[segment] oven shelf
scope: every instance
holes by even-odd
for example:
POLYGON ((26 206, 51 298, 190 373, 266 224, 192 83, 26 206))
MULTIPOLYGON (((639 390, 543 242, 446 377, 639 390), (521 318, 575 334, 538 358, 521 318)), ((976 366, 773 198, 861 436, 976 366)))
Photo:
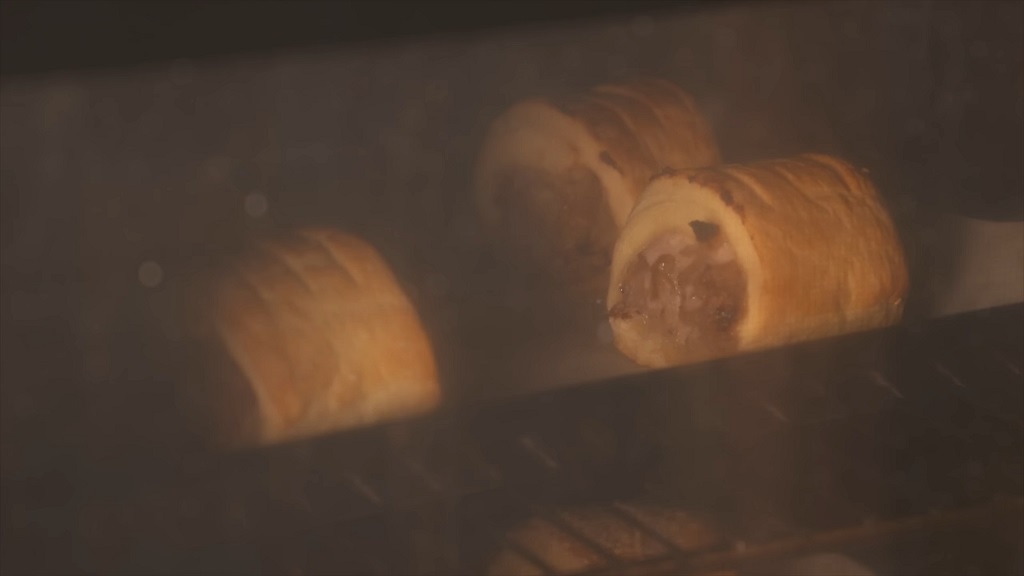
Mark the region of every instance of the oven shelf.
MULTIPOLYGON (((328 571, 478 573, 502 544, 502 534, 526 518, 571 506, 637 498, 674 504, 715 520, 729 540, 722 550, 692 557, 695 566, 711 569, 763 554, 843 543, 883 542, 890 531, 922 534, 926 526, 1019 506, 1024 493, 1024 406, 1020 404, 1024 306, 1018 305, 803 345, 750 356, 448 410, 420 420, 229 456, 206 454, 167 468, 174 473, 119 480, 63 510, 84 567, 110 573, 144 572, 161 567, 271 573, 328 571)), ((60 513, 46 521, 60 524, 60 513)))

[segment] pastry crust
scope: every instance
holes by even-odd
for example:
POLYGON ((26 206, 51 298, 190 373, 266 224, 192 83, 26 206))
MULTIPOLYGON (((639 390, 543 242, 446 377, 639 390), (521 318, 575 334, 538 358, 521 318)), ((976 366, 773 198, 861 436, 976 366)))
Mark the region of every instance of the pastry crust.
POLYGON ((561 99, 532 99, 514 105, 492 123, 479 157, 473 182, 480 222, 497 250, 528 269, 559 280, 576 280, 607 272, 611 248, 638 196, 653 175, 667 168, 685 168, 718 164, 721 158, 709 123, 697 108, 691 96, 669 81, 647 78, 626 84, 598 86, 584 93, 561 99))
POLYGON ((512 530, 507 537, 514 545, 500 551, 492 563, 488 572, 491 576, 527 576, 546 574, 577 574, 608 567, 608 560, 578 536, 581 536, 615 557, 617 561, 628 564, 665 557, 675 552, 657 537, 665 538, 679 551, 690 553, 709 548, 718 542, 719 537, 714 530, 683 511, 677 509, 633 503, 616 503, 608 505, 583 507, 558 511, 553 515, 562 527, 542 517, 532 518, 512 530))
POLYGON ((205 396, 218 439, 230 445, 268 444, 392 420, 430 410, 439 402, 440 392, 432 348, 418 315, 387 264, 372 246, 354 236, 326 229, 305 229, 260 242, 203 285, 201 321, 207 337, 205 396))
POLYGON ((656 367, 705 359, 709 356, 757 349, 889 325, 900 319, 909 281, 902 246, 893 224, 867 174, 832 156, 808 154, 787 159, 667 173, 653 180, 629 218, 615 247, 607 299, 616 347, 641 365, 656 367), (625 317, 619 313, 631 264, 660 238, 673 234, 695 244, 701 223, 712 223, 730 244, 743 277, 741 315, 730 329, 733 349, 696 353, 647 327, 643 316, 625 317))

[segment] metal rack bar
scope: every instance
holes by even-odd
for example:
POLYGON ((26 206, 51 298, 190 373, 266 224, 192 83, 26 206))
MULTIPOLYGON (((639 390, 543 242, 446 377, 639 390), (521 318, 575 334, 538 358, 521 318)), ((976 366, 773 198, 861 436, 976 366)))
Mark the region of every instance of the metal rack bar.
POLYGON ((879 540, 913 532, 953 527, 970 522, 989 518, 995 514, 1024 514, 1024 498, 1016 497, 1005 500, 997 499, 985 504, 959 510, 942 513, 916 516, 865 526, 859 526, 813 534, 808 536, 784 539, 727 553, 715 553, 697 556, 685 564, 685 568, 697 572, 734 567, 744 563, 819 549, 839 547, 868 540, 879 540))

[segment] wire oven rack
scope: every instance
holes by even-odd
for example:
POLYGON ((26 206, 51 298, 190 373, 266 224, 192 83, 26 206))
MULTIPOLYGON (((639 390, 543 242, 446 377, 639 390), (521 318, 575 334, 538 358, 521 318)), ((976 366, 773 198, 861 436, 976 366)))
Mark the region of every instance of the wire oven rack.
POLYGON ((1024 305, 1016 305, 705 364, 541 394, 474 409, 452 408, 421 420, 232 456, 168 454, 163 468, 98 476, 89 493, 62 507, 39 508, 28 514, 36 531, 68 534, 73 553, 65 569, 110 573, 245 573, 290 574, 483 573, 499 549, 518 551, 542 573, 552 573, 542 561, 506 537, 509 528, 531 516, 548 520, 605 559, 597 573, 643 574, 740 570, 750 574, 778 557, 822 549, 854 551, 888 573, 961 573, 965 570, 1019 570, 1022 503, 1024 499, 1024 333, 1024 305), (559 515, 568 506, 627 499, 675 503, 715 523, 727 537, 718 547, 686 556, 651 526, 633 526, 665 545, 670 553, 631 564, 570 528, 559 515), (955 548, 966 552, 956 563, 949 554, 955 548))

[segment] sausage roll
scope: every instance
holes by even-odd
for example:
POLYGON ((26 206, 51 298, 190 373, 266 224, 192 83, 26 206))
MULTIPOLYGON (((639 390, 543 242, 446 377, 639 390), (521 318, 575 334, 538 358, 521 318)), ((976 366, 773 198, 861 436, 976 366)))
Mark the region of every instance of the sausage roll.
POLYGON ((268 444, 405 417, 432 409, 439 401, 440 391, 432 348, 417 313, 385 261, 372 246, 354 236, 325 229, 305 229, 260 242, 202 284, 199 326, 208 346, 204 347, 202 390, 193 389, 191 397, 202 404, 217 439, 230 445, 268 444))
POLYGON ((611 277, 606 302, 617 348, 640 365, 660 367, 887 325, 900 320, 909 277, 899 237, 877 191, 865 173, 836 158, 823 155, 804 155, 788 159, 667 173, 654 179, 632 212, 614 248, 611 277))
POLYGON ((555 523, 546 518, 536 517, 513 529, 506 537, 511 544, 496 556, 488 572, 493 576, 525 576, 547 574, 577 574, 609 567, 609 560, 601 551, 611 554, 617 562, 632 563, 664 557, 676 551, 691 553, 709 548, 719 542, 719 537, 713 529, 681 510, 634 503, 616 503, 603 506, 591 506, 562 510, 554 514, 555 523))
POLYGON ((647 79, 625 84, 599 86, 579 95, 561 99, 531 99, 514 105, 493 122, 479 156, 474 179, 475 196, 481 224, 497 252, 519 269, 561 282, 585 281, 596 276, 606 281, 611 248, 639 194, 655 173, 667 167, 686 168, 718 164, 720 154, 709 123, 701 114, 690 95, 666 80, 647 79))

